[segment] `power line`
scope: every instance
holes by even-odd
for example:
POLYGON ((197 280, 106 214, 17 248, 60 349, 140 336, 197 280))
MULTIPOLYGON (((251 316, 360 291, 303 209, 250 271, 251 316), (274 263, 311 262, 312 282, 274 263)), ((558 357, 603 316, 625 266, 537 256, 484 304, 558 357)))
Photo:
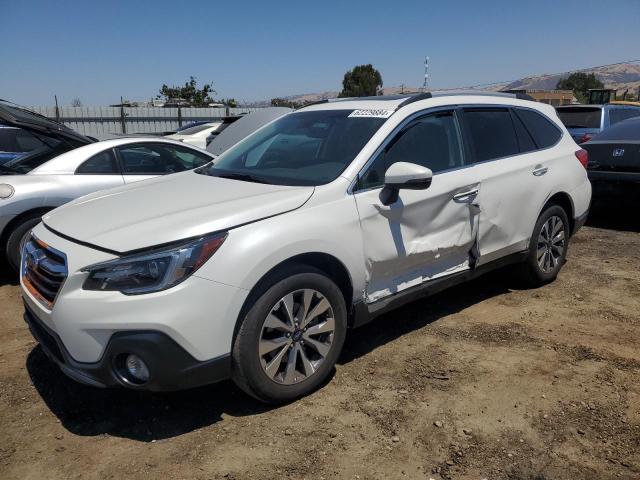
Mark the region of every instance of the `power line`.
MULTIPOLYGON (((640 63, 640 59, 625 61, 602 65, 589 67, 581 69, 577 69, 558 73, 544 74, 544 76, 552 76, 568 74, 592 70, 599 68, 620 65, 625 64, 629 64, 640 63)), ((499 81, 474 85, 470 86, 460 87, 455 88, 462 89, 470 89, 482 87, 486 87, 503 84, 507 84, 530 77, 522 77, 516 79, 503 81, 499 81)), ((541 74, 536 76, 542 76, 541 74)))

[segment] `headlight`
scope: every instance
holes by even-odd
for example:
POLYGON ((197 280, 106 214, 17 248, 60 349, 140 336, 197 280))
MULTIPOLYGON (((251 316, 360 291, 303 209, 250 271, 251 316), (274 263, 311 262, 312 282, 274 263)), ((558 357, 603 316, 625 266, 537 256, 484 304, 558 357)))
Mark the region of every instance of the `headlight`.
POLYGON ((13 186, 9 184, 0 184, 0 199, 7 199, 11 197, 14 193, 14 191, 15 191, 13 186))
POLYGON ((180 245, 154 250, 146 253, 133 255, 85 267, 82 271, 89 272, 89 277, 84 281, 83 289, 101 291, 118 291, 130 295, 152 293, 170 288, 178 284, 190 276, 208 260, 219 248, 226 238, 227 234, 223 233, 204 237, 186 242, 180 245))

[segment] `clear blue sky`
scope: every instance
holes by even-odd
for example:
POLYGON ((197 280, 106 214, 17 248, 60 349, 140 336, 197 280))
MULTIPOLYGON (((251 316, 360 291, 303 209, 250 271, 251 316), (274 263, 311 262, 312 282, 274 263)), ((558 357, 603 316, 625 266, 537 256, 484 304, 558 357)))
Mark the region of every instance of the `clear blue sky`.
POLYGON ((78 97, 87 105, 101 105, 118 102, 120 95, 131 100, 144 100, 155 96, 162 83, 183 83, 192 74, 201 82, 213 82, 219 96, 255 100, 300 93, 340 89, 343 73, 356 64, 371 63, 381 71, 385 85, 421 85, 423 57, 430 55, 432 87, 453 87, 519 78, 530 74, 551 73, 640 58, 640 0, 432 1, 347 0, 339 1, 138 1, 0 0, 0 96, 27 105, 52 104, 55 93, 63 105, 78 97))

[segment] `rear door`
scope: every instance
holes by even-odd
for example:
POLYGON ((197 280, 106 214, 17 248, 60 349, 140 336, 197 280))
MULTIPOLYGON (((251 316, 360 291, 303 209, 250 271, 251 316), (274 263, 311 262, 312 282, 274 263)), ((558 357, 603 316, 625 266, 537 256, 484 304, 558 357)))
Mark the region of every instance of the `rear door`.
POLYGON ((79 165, 73 175, 69 175, 59 176, 60 181, 65 180, 68 184, 68 188, 56 192, 56 195, 64 195, 64 198, 58 198, 55 200, 49 196, 48 201, 51 203, 64 203, 78 197, 98 191, 123 185, 124 181, 119 169, 113 149, 108 149, 94 155, 79 165))
POLYGON ((125 182, 130 183, 168 174, 175 173, 196 168, 212 161, 212 157, 204 152, 200 152, 194 149, 168 143, 160 143, 146 142, 144 143, 124 145, 116 148, 125 182))
POLYGON ((464 129, 474 156, 477 179, 483 184, 478 200, 481 207, 479 227, 479 237, 480 265, 526 248, 541 206, 552 187, 552 176, 548 174, 553 171, 555 158, 549 143, 557 143, 561 136, 560 130, 536 111, 527 109, 513 109, 502 106, 496 107, 464 108, 464 129), (547 146, 540 149, 536 140, 547 146))
POLYGON ((481 186, 471 167, 465 164, 459 126, 455 112, 450 109, 418 117, 392 135, 360 175, 354 194, 360 218, 366 270, 366 283, 365 299, 367 303, 372 303, 437 278, 469 269, 475 245, 479 210, 476 199, 481 186), (430 167, 434 174, 431 186, 424 190, 400 190, 398 200, 390 205, 384 205, 380 199, 385 173, 391 164, 402 161, 430 167))

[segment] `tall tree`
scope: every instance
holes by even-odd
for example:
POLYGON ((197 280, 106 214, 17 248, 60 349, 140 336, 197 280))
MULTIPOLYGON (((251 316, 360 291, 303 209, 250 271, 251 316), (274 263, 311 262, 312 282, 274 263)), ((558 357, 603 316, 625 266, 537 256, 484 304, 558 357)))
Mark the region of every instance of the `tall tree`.
POLYGON ((372 96, 377 95, 379 90, 383 84, 382 78, 380 72, 374 68, 370 63, 365 65, 359 65, 350 70, 345 73, 343 81, 343 89, 338 97, 353 97, 372 96))
POLYGON ((589 97, 588 89, 593 89, 604 88, 604 84, 596 78, 595 73, 588 74, 581 72, 571 73, 567 78, 559 80, 556 86, 557 89, 568 90, 572 90, 576 98, 582 103, 588 102, 589 97))
POLYGON ((161 89, 157 98, 163 98, 166 100, 172 99, 177 100, 184 100, 194 107, 205 107, 209 103, 214 102, 212 97, 216 92, 211 84, 204 84, 202 88, 198 88, 196 78, 190 75, 190 80, 183 86, 170 86, 163 84, 161 89))

